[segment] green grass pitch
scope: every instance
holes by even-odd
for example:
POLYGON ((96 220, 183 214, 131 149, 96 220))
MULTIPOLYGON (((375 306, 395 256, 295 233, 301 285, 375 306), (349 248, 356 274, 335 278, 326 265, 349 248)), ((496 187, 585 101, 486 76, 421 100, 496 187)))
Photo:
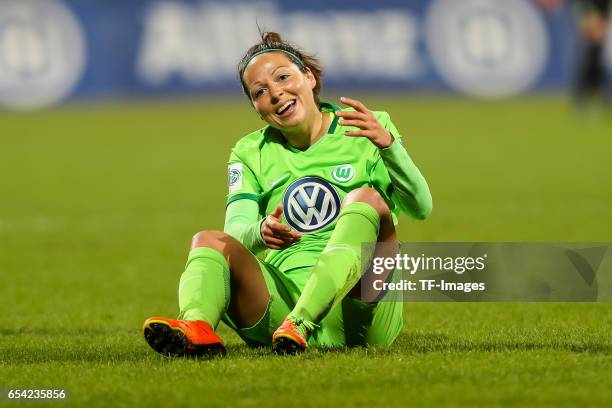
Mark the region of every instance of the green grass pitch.
MULTIPOLYGON (((392 349, 313 350, 294 358, 273 356, 269 350, 250 350, 225 326, 220 330, 228 345, 228 358, 211 361, 171 361, 155 354, 144 341, 139 328, 146 316, 177 314, 177 285, 192 234, 203 229, 222 229, 227 159, 230 147, 245 133, 262 125, 245 100, 221 100, 214 102, 169 102, 75 106, 34 114, 0 114, 0 388, 63 388, 69 391, 69 400, 56 406, 240 406, 244 407, 369 406, 612 406, 612 305, 608 303, 432 303, 405 304, 405 329, 392 349)), ((610 120, 582 121, 573 117, 563 101, 549 97, 496 103, 469 102, 458 99, 370 97, 363 100, 372 108, 388 111, 403 134, 407 148, 429 181, 434 199, 434 212, 424 223, 402 218, 398 236, 405 241, 612 241, 612 128, 610 120)))

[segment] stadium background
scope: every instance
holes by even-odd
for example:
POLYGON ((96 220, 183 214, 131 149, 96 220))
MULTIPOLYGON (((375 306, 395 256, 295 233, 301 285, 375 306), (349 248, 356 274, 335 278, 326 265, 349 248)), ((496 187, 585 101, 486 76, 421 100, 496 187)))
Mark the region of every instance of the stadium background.
MULTIPOLYGON (((138 330, 147 316, 176 314, 176 289, 192 233, 202 229, 222 229, 228 151, 241 136, 262 125, 242 95, 234 70, 241 53, 257 39, 257 26, 277 31, 321 57, 326 67, 324 96, 335 103, 341 95, 360 97, 372 109, 389 111, 432 189, 435 211, 424 223, 402 218, 398 236, 405 241, 612 241, 611 122, 607 111, 573 112, 566 96, 576 55, 575 24, 569 6, 548 14, 527 0, 295 2, 117 1, 3 1, 0 7, 0 255, 0 387, 66 387, 73 405, 220 405, 366 405, 386 401, 386 405, 610 405, 612 308, 607 303, 568 303, 406 304, 406 326, 394 349, 314 352, 292 359, 275 358, 266 350, 248 350, 224 327, 222 333, 229 343, 229 359, 209 362, 167 361, 149 351, 138 330)), ((607 67, 612 67, 612 54, 608 40, 607 67)))

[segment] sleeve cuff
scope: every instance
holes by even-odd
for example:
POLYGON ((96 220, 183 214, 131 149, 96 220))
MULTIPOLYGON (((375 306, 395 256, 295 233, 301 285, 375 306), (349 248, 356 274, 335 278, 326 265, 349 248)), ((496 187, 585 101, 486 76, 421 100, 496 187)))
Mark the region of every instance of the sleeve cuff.
POLYGON ((262 223, 265 221, 265 217, 258 222, 257 223, 257 237, 255 240, 254 244, 254 248, 261 251, 267 249, 267 248, 262 235, 261 230, 262 223))
POLYGON ((390 160, 396 159, 406 154, 406 152, 400 140, 401 139, 394 139, 393 143, 388 147, 380 149, 379 150, 381 156, 385 161, 390 160))

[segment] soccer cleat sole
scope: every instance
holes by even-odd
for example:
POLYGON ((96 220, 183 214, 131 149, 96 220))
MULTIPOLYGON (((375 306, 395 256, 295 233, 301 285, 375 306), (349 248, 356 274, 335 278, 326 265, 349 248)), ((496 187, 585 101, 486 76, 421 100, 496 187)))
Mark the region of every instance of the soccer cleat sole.
POLYGON ((216 343, 208 345, 199 345, 191 344, 183 332, 179 329, 173 328, 167 324, 162 322, 153 322, 144 327, 144 336, 148 344, 157 352, 168 357, 175 357, 208 358, 224 356, 226 352, 225 348, 222 344, 216 343))
POLYGON ((273 345, 273 350, 276 354, 283 355, 295 355, 306 350, 300 346, 299 343, 288 337, 280 336, 274 340, 273 345))

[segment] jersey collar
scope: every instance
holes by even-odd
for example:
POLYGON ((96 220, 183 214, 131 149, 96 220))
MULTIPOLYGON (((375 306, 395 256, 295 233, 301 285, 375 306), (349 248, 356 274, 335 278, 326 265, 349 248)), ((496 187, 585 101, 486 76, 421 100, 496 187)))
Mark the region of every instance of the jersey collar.
POLYGON ((339 118, 336 116, 335 112, 342 109, 340 107, 336 105, 329 102, 321 102, 319 107, 322 112, 332 112, 334 113, 334 117, 331 123, 327 132, 329 134, 333 134, 335 131, 337 124, 339 118))
MULTIPOLYGON (((280 143, 285 144, 288 149, 297 153, 302 153, 307 151, 311 149, 322 141, 323 137, 321 138, 307 149, 303 151, 295 148, 289 144, 278 130, 268 125, 264 130, 264 134, 277 138, 280 143)), ((336 131, 337 124, 339 117, 334 113, 342 108, 339 106, 328 102, 320 102, 319 108, 321 112, 333 112, 333 118, 331 123, 328 129, 327 134, 332 134, 336 131)))

